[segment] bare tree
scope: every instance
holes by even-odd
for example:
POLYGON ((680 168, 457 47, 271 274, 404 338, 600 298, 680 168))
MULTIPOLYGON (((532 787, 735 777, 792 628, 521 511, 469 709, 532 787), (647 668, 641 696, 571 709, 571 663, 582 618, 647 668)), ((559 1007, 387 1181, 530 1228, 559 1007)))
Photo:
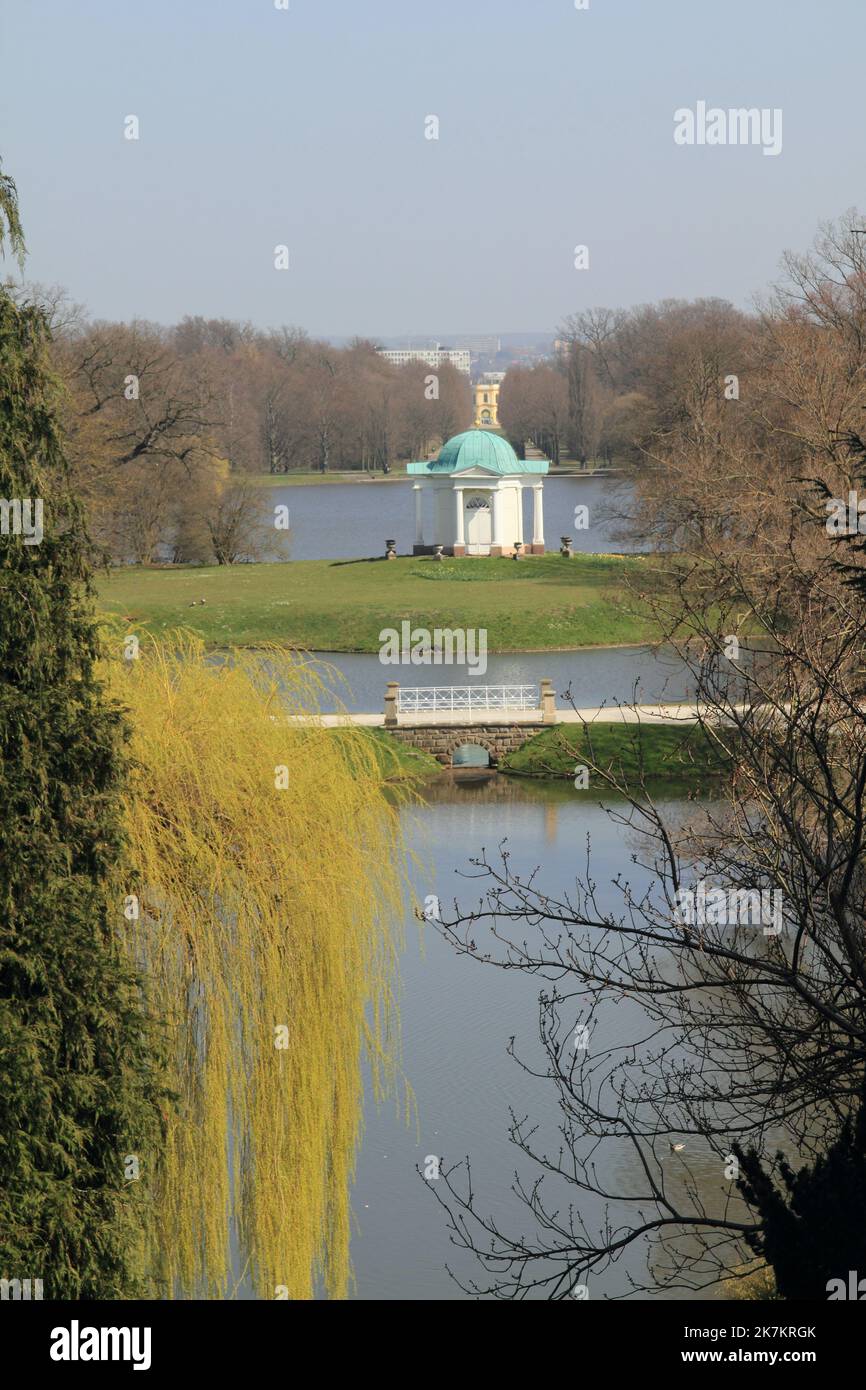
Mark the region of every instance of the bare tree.
MULTIPOLYGON (((461 908, 439 928, 456 949, 487 965, 524 972, 547 983, 538 1003, 542 1063, 520 1056, 520 1064, 554 1090, 561 1120, 552 1140, 528 1117, 515 1115, 509 1136, 535 1173, 515 1181, 514 1194, 527 1211, 511 1232, 487 1214, 468 1164, 446 1167, 444 1196, 455 1242, 474 1254, 488 1277, 467 1287, 501 1298, 561 1297, 636 1246, 646 1258, 648 1273, 631 1279, 634 1290, 698 1289, 736 1279, 749 1261, 774 1255, 776 1278, 785 1297, 826 1297, 826 1281, 858 1266, 866 1253, 866 1235, 841 1216, 808 1229, 814 1251, 805 1270, 768 1247, 767 1193, 785 1211, 784 1163, 799 1164, 812 1177, 835 1147, 851 1143, 845 1129, 862 1108, 866 1046, 866 720, 862 697, 866 617, 857 597, 839 580, 830 544, 807 517, 758 564, 750 556, 750 517, 706 518, 702 557, 672 563, 663 592, 643 593, 695 680, 696 736, 711 743, 732 772, 723 797, 695 807, 686 824, 672 824, 644 775, 627 784, 616 769, 589 758, 597 779, 626 799, 608 809, 612 819, 639 837, 632 858, 650 878, 636 891, 625 874, 613 881, 620 907, 604 908, 589 863, 566 896, 550 895, 534 876, 519 878, 506 853, 473 861, 485 891, 475 907, 461 908), (624 997, 639 1002, 646 1023, 639 1038, 602 1044, 603 1021, 624 997), (689 1160, 717 1163, 718 1191, 712 1199, 700 1191, 689 1160), (642 1180, 637 1192, 619 1181, 622 1147, 630 1148, 642 1180), (731 662, 732 641, 747 616, 754 635, 750 651, 731 662), (686 1146, 673 1178, 669 1160, 674 1143, 686 1146), (704 891, 713 908, 688 911, 704 891), (755 894, 772 913, 754 918, 755 894), (590 1038, 585 1051, 574 1046, 576 1029, 590 1038), (595 1228, 585 1214, 604 1211, 595 1228)), ((844 1202, 862 1201, 866 1169, 860 1165, 844 1202)))
POLYGON ((499 404, 499 414, 502 427, 520 455, 527 440, 531 441, 557 465, 566 432, 569 412, 568 390, 563 375, 545 362, 531 368, 517 367, 508 372, 501 388, 499 404))
MULTIPOLYGON (((546 892, 538 874, 521 879, 507 854, 473 861, 484 892, 475 906, 459 906, 440 929, 453 946, 484 965, 522 971, 546 983, 539 1001, 540 1061, 519 1054, 518 1063, 552 1089, 561 1121, 553 1137, 529 1116, 514 1115, 509 1137, 530 1168, 513 1186, 521 1216, 511 1226, 488 1214, 468 1161, 445 1168, 444 1203, 455 1243, 473 1254, 486 1276, 463 1285, 501 1298, 562 1297, 618 1260, 640 1255, 645 1271, 629 1274, 631 1290, 728 1288, 757 1264, 770 1265, 781 1297, 826 1299, 828 1283, 866 1262, 866 1118, 866 702, 864 555, 858 542, 846 545, 844 566, 821 504, 863 474, 864 448, 848 422, 861 390, 860 280, 852 245, 839 282, 825 294, 814 262, 802 276, 810 308, 778 307, 744 356, 752 393, 743 411, 716 389, 721 359, 701 351, 680 364, 678 405, 647 447, 639 503, 641 531, 659 551, 633 595, 690 672, 696 700, 689 727, 729 771, 722 792, 673 821, 644 775, 633 779, 589 754, 596 782, 618 793, 607 813, 633 837, 641 887, 622 874, 610 885, 619 905, 602 900, 590 857, 567 895, 546 892), (605 1043, 604 1021, 626 997, 639 1003, 645 1025, 639 1038, 605 1043), (692 1159, 718 1172, 715 1191, 699 1185, 692 1159), (620 1178, 624 1150, 631 1151, 639 1185, 620 1178), (805 395, 798 384, 818 362, 823 381, 805 395), (824 323, 811 322, 827 297, 833 305, 824 323), (586 1049, 574 1048, 575 1029, 590 1039, 586 1049)), ((830 243, 838 263, 848 242, 830 243)))
POLYGON ((215 461, 213 394, 203 377, 176 355, 164 332, 151 325, 135 323, 130 325, 82 325, 58 337, 55 354, 67 388, 65 421, 69 440, 69 452, 77 487, 87 504, 94 533, 117 558, 151 563, 161 541, 165 540, 169 519, 184 493, 215 461))

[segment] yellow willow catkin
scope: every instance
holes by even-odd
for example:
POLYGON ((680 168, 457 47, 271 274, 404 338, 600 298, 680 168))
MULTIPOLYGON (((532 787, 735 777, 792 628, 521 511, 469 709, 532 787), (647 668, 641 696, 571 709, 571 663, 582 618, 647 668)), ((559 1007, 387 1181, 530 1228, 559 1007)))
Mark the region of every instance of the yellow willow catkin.
POLYGON ((345 1297, 350 1285, 350 1193, 362 1117, 363 1064, 367 1056, 379 1095, 393 1086, 397 1068, 396 968, 402 922, 405 864, 396 797, 383 795, 383 770, 369 734, 291 724, 286 715, 318 716, 323 685, 307 660, 276 648, 209 658, 197 640, 179 632, 160 642, 142 640, 139 659, 106 662, 110 689, 129 712, 133 766, 126 809, 129 879, 121 889, 141 902, 138 920, 127 923, 127 941, 159 1017, 168 1025, 169 1087, 177 1099, 168 1112, 166 1147, 156 1166, 153 1265, 159 1288, 169 1296, 229 1297, 244 1275, 260 1297, 311 1298, 320 1287, 331 1298, 345 1297))

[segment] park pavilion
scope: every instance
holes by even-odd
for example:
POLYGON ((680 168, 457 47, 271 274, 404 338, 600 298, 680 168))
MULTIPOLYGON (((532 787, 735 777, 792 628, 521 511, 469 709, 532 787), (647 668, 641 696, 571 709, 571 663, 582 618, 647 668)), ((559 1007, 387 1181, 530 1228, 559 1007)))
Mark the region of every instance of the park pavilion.
POLYGON ((521 460, 503 436, 484 429, 473 429, 452 437, 442 447, 436 459, 409 463, 407 472, 415 479, 415 554, 434 553, 438 547, 450 555, 512 556, 516 553, 544 554, 542 487, 549 463, 541 459, 521 460), (523 493, 529 489, 532 494, 532 527, 528 541, 524 537, 523 493), (424 493, 433 500, 424 508, 424 493))

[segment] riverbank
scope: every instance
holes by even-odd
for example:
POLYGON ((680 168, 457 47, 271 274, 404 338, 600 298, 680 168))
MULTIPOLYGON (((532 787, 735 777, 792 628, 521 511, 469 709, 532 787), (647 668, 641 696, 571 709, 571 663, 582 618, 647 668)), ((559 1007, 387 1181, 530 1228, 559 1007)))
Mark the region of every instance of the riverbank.
MULTIPOLYGON (((368 472, 360 470, 319 472, 306 471, 272 474, 251 474, 248 479, 253 485, 264 488, 308 485, 324 485, 340 483, 361 484, 407 482, 410 477, 404 464, 394 466, 389 474, 368 472)), ((594 478, 620 475, 624 470, 617 468, 581 468, 577 463, 569 463, 551 466, 549 477, 594 478)))
POLYGON ((160 635, 180 627, 189 628, 213 648, 281 643, 324 652, 379 652, 381 631, 408 620, 416 627, 486 630, 488 652, 538 651, 651 643, 660 639, 657 626, 628 590, 629 579, 647 579, 652 560, 645 556, 578 554, 568 561, 556 553, 517 561, 487 557, 435 560, 430 557, 334 561, 317 560, 224 567, 125 567, 112 570, 98 582, 99 605, 105 613, 121 616, 131 629, 160 635))
MULTIPOLYGON (((577 766, 593 764, 637 787, 642 776, 655 782, 690 783, 723 777, 728 770, 715 745, 699 726, 678 727, 669 725, 599 724, 590 725, 560 724, 536 735, 501 763, 501 772, 531 778, 574 780, 577 766)), ((589 785, 597 789, 598 779, 589 774, 589 785)))
MULTIPOLYGON (((657 786, 695 786, 726 776, 727 767, 717 748, 698 725, 687 726, 597 724, 590 728, 578 725, 559 725, 530 737, 522 747, 501 762, 497 771, 507 777, 550 783, 574 782, 577 766, 593 764, 637 789, 641 778, 657 786)), ((382 729, 368 728, 354 730, 371 740, 383 778, 390 781, 426 779, 444 774, 442 765, 429 754, 409 746, 382 729)), ((599 793, 599 778, 590 772, 586 790, 599 793)), ((465 774, 472 775, 467 765, 460 770, 465 774)), ((339 738, 340 729, 333 729, 333 736, 339 738)), ((482 768, 471 770, 481 775, 482 768)))

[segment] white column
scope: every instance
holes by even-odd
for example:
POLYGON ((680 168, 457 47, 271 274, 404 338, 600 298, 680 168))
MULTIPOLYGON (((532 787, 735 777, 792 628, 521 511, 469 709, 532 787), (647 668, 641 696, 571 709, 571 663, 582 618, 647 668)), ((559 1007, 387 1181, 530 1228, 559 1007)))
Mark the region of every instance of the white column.
POLYGON ((522 543, 524 539, 523 495, 523 487, 521 483, 516 484, 518 497, 517 510, 517 540, 522 543))
POLYGON ((413 489, 415 496, 415 541, 417 545, 424 545, 422 510, 422 484, 414 484, 413 489))
POLYGON ((501 548, 502 544, 501 523, 501 500, 499 488, 495 487, 492 492, 491 497, 492 519, 492 545, 501 548))
POLYGON ((533 520, 533 546, 544 546, 543 525, 543 515, 542 484, 535 484, 533 488, 534 499, 533 520))
POLYGON ((454 489, 455 505, 455 544, 465 548, 463 493, 463 489, 458 487, 454 489))

